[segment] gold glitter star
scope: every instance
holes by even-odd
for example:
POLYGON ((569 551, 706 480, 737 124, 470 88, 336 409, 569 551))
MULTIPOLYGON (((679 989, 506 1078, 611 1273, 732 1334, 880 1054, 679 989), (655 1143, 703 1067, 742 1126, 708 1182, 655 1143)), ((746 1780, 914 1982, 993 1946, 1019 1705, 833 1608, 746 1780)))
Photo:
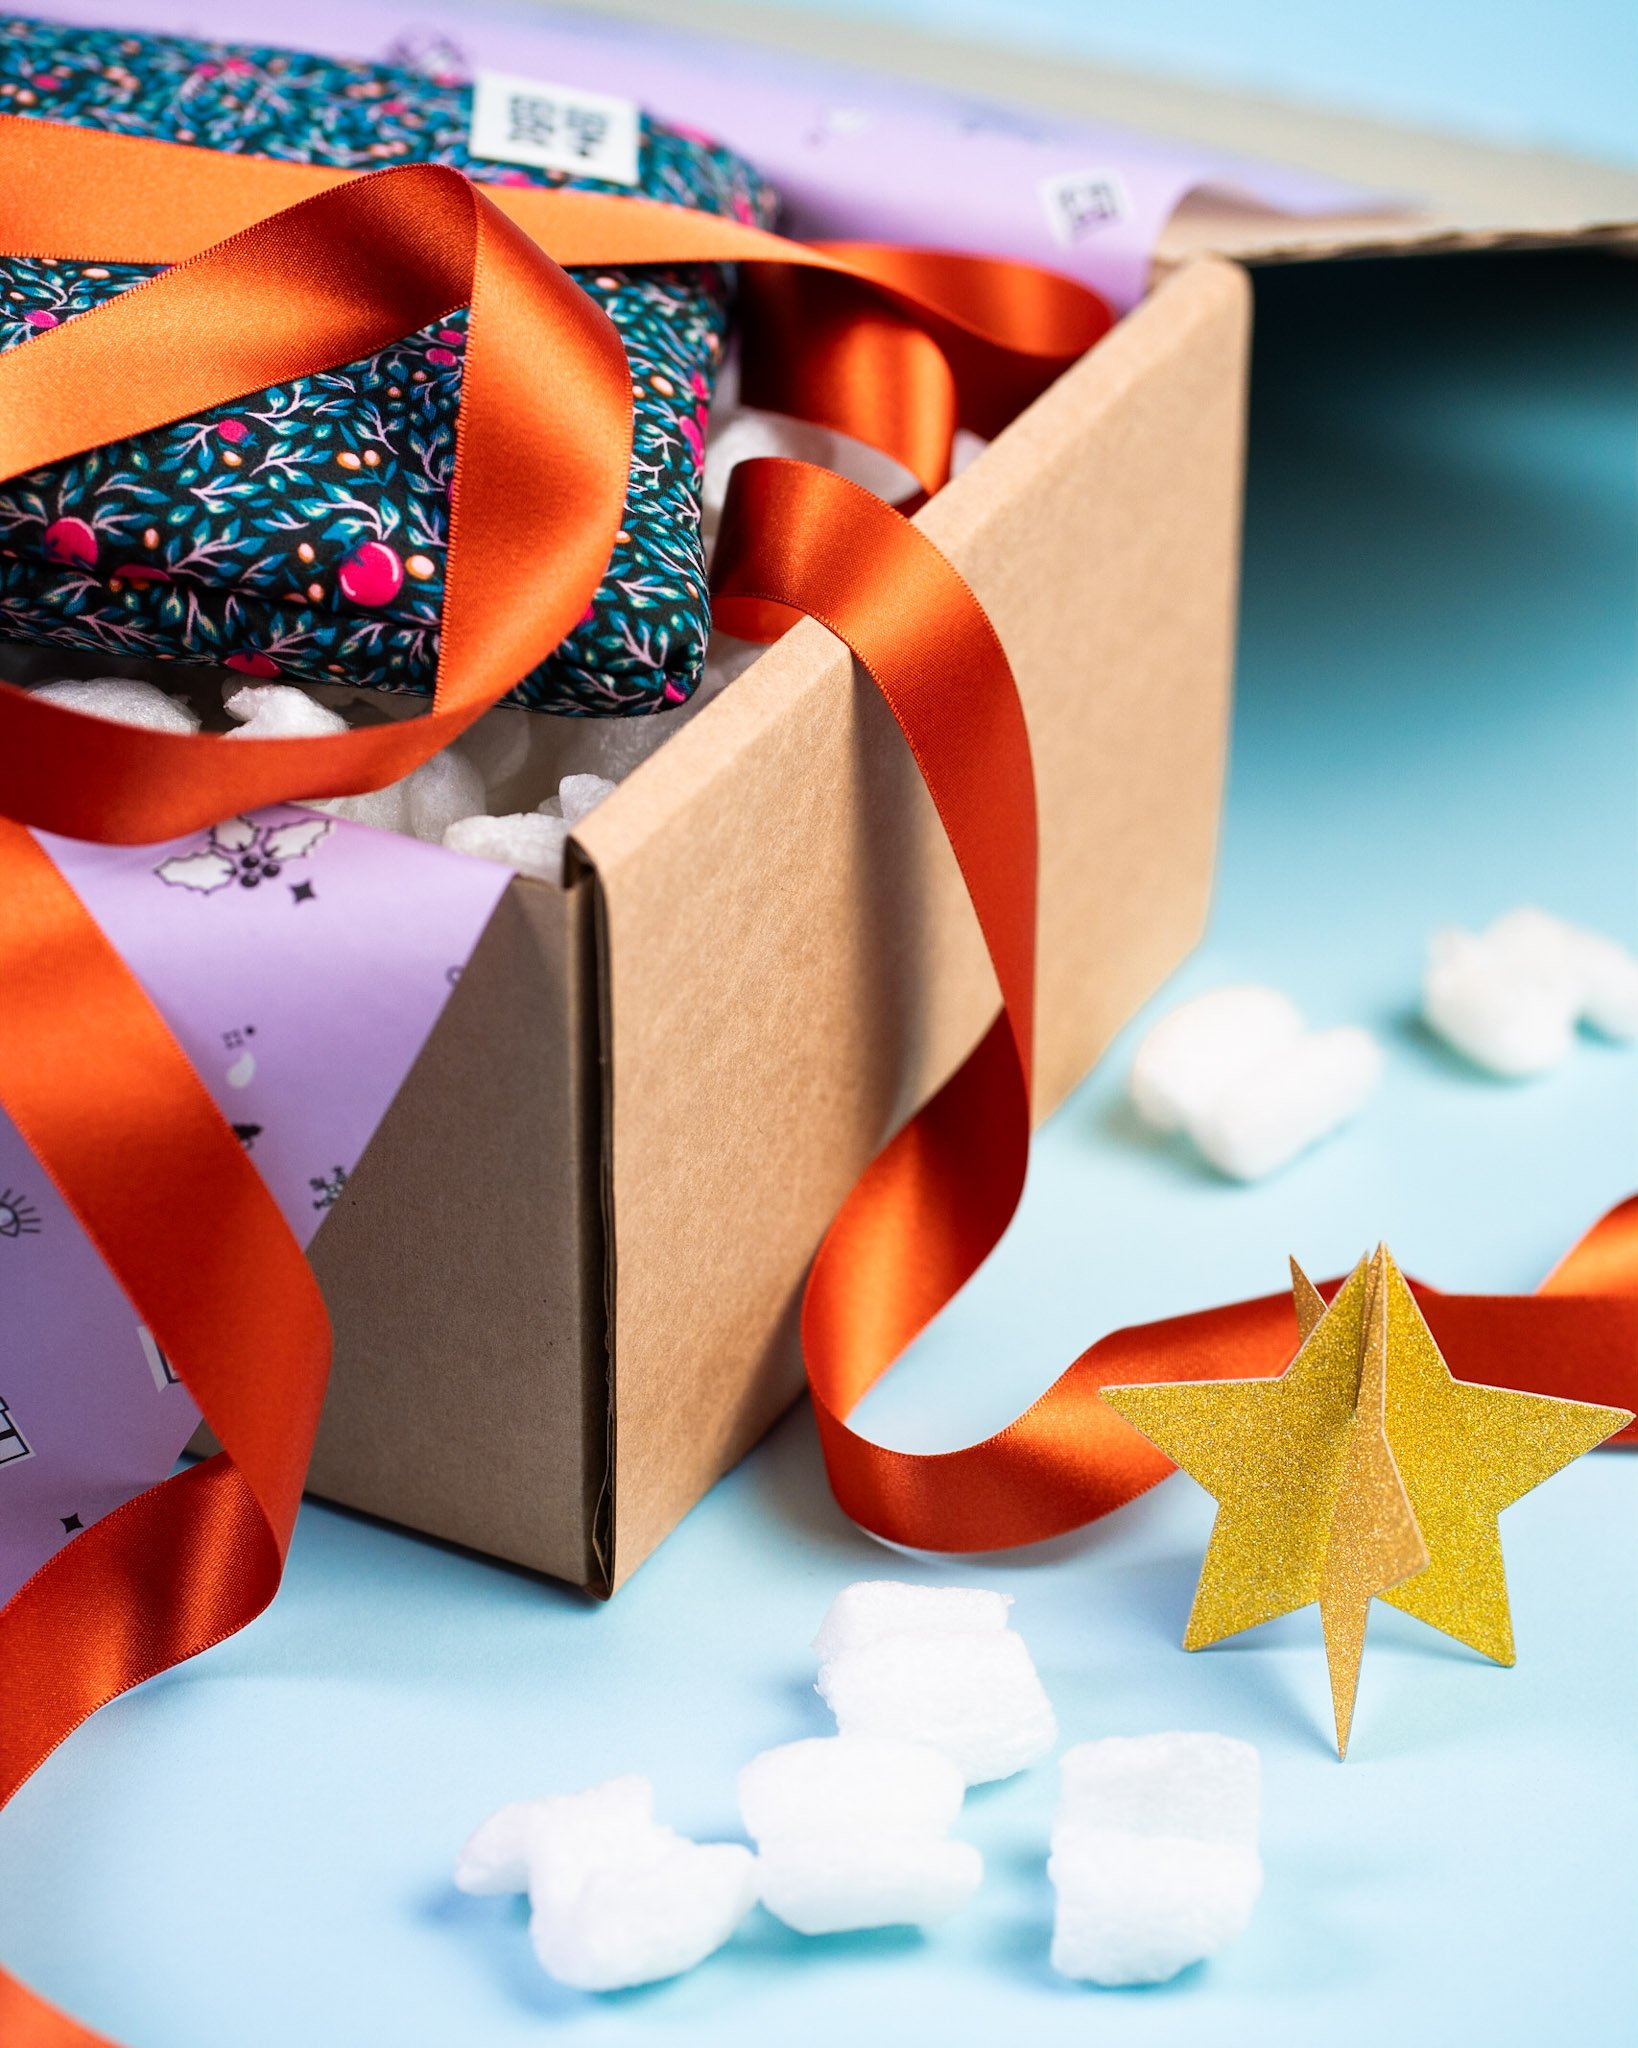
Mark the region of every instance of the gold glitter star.
POLYGON ((1331 1682, 1339 1758, 1347 1751, 1370 1600, 1380 1596, 1503 1664, 1513 1663, 1514 1653, 1497 1518, 1502 1509, 1633 1419, 1622 1410, 1454 1380, 1409 1289, 1385 1247, 1343 1283, 1329 1307, 1292 1261, 1300 1346, 1280 1377, 1108 1388, 1104 1398, 1219 1501, 1218 1511, 1184 1638, 1193 1650, 1311 1603, 1319 1603, 1331 1682))

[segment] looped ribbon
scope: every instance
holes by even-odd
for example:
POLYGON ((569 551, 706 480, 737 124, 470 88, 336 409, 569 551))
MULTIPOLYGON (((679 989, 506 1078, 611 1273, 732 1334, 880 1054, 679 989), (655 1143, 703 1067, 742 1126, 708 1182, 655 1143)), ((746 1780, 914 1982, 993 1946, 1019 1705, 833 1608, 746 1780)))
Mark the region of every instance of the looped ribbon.
MULTIPOLYGON (((27 828, 104 841, 153 842, 277 800, 381 787, 447 744, 553 649, 589 603, 611 552, 630 464, 631 392, 620 341, 564 267, 727 262, 742 265, 748 401, 834 426, 893 453, 928 492, 944 482, 955 424, 992 434, 1108 328, 1108 309, 1071 281, 1005 261, 855 245, 811 248, 701 213, 604 195, 474 186, 454 171, 423 164, 358 176, 0 117, 0 243, 18 255, 171 265, 158 276, 0 358, 0 476, 11 477, 270 385, 350 362, 465 304, 470 306, 437 684, 421 719, 329 737, 222 748, 212 739, 131 731, 0 686, 0 1099, 211 1423, 224 1450, 140 1495, 73 1538, 0 1611, 0 1804, 98 1706, 246 1625, 277 1591, 329 1369, 329 1325, 309 1268, 257 1174, 148 999, 27 828), (172 1241, 136 1191, 157 1177, 211 1224, 179 1271, 172 1241)), ((802 464, 760 460, 736 471, 714 565, 719 620, 754 635, 808 612, 848 644, 894 711, 955 849, 994 966, 1002 1008, 971 1056, 866 1169, 819 1248, 804 1300, 803 1345, 828 1473, 843 1508, 877 1534, 932 1550, 1007 1547, 1074 1527, 1132 1498, 1171 1468, 1097 1397, 1114 1381, 1272 1373, 1289 1357, 1297 1331, 1287 1297, 1230 1306, 1104 1337, 1006 1431, 961 1451, 922 1457, 882 1449, 847 1427, 855 1403, 988 1255, 1014 1213, 1027 1165, 1035 942, 1035 800, 1027 732, 1005 654, 972 591, 904 515, 841 479, 802 464)), ((1638 1373, 1638 1198, 1605 1216, 1535 1296, 1485 1298, 1418 1292, 1441 1345, 1472 1377, 1630 1406, 1638 1373)), ((0 2036, 10 2048, 108 2048, 106 2043, 0 1970, 0 2036)))

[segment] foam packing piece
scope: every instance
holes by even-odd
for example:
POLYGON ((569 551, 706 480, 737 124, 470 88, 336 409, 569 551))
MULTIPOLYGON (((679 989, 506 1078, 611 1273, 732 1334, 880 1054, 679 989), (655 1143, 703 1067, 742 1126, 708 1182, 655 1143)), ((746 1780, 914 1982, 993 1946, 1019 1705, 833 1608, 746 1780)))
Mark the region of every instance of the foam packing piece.
POLYGON ((1219 1733, 1177 1733, 1113 1737, 1072 1746, 1060 1759, 1060 1819, 1095 1828, 1149 1835, 1185 1836, 1255 1850, 1259 1839, 1260 1759, 1254 1745, 1219 1733))
POLYGON ((756 1859, 738 1844, 697 1845, 654 1821, 652 1785, 641 1776, 626 1776, 574 1793, 509 1804, 477 1828, 458 1857, 454 1882, 465 1893, 481 1896, 528 1891, 531 1906, 530 1937, 538 1960, 559 1982, 588 1991, 614 1990, 671 1976, 694 1966, 726 1941, 757 1899, 756 1859))
MULTIPOLYGON (((484 808, 485 786, 477 765, 454 745, 444 748, 399 781, 358 795, 310 800, 310 807, 356 822, 438 844, 451 824, 484 808)), ((296 686, 278 683, 233 687, 224 695, 224 709, 240 724, 226 739, 249 740, 328 736, 348 730, 348 719, 296 686)))
POLYGON ((515 813, 497 817, 463 816, 446 825, 441 835, 443 845, 455 851, 498 862, 538 878, 562 883, 564 852, 572 828, 617 788, 614 781, 588 772, 562 777, 557 794, 546 798, 535 813, 515 813))
POLYGON ((812 1644, 821 1664, 861 1645, 894 1634, 1000 1633, 1007 1628, 1011 1596, 984 1589, 919 1585, 892 1581, 860 1581, 844 1587, 835 1597, 812 1644))
POLYGON ((821 1665, 817 1686, 843 1733, 897 1737, 935 1748, 956 1765, 968 1785, 1004 1778, 1036 1762, 1051 1749, 1058 1735, 1054 1713, 1022 1639, 1010 1630, 954 1634, 898 1634, 864 1642, 821 1665))
POLYGON ((1481 935, 1447 927, 1430 938, 1423 982, 1423 1017, 1437 1034, 1476 1065, 1502 1078, 1523 1079, 1551 1071, 1571 1052, 1580 1024, 1619 1042, 1638 1038, 1638 957, 1612 939, 1526 905, 1498 918, 1481 935))
POLYGON ((579 822, 611 794, 617 786, 614 781, 594 773, 577 773, 564 776, 561 780, 556 794, 545 799, 538 808, 542 815, 564 818, 570 826, 579 822))
POLYGON ((442 843, 450 850, 509 866, 524 874, 560 883, 563 875, 563 855, 570 828, 561 817, 543 816, 536 812, 495 817, 473 816, 456 821, 445 829, 442 843))
POLYGON ((1053 1968, 1066 1977, 1112 1986, 1158 1983, 1215 1954, 1245 1931, 1261 1887, 1261 1865, 1255 1853, 1219 1842, 1112 1830, 1076 1829, 1056 1840, 1047 1868, 1058 1897, 1050 1953, 1053 1968))
POLYGON ((886 1831, 875 1833, 782 1836, 759 1851, 757 1870, 762 1902, 771 1913, 798 1933, 811 1936, 901 1925, 929 1927, 951 1916, 970 1900, 983 1878, 982 1856, 972 1844, 938 1835, 886 1831))
POLYGON ((240 724, 224 737, 232 740, 327 736, 348 730, 348 721, 339 712, 321 704, 303 690, 292 685, 272 683, 231 687, 224 692, 224 709, 240 724))
POLYGON ((1127 1084, 1137 1114, 1158 1131, 1185 1133, 1208 1162, 1229 1178, 1248 1181, 1264 1178, 1358 1115, 1381 1078, 1382 1052, 1370 1034, 1355 1027, 1311 1031, 1298 1009, 1278 990, 1253 985, 1215 990, 1177 1006, 1146 1035, 1135 1055, 1127 1084))
POLYGON ((1167 1733, 1134 1738, 1110 1738, 1075 1746, 1060 1759, 1061 1790, 1047 1871, 1057 1893, 1051 1960, 1065 1976, 1111 1985, 1159 1982, 1216 1953, 1244 1932, 1262 1885, 1259 1855, 1260 1759, 1252 1745, 1215 1733, 1167 1733))
POLYGON ((191 734, 199 729, 200 721, 190 707, 172 698, 152 683, 136 679, 111 677, 55 680, 36 687, 30 693, 41 700, 120 724, 161 732, 191 734))
POLYGON ((530 1921, 530 1939, 540 1965, 559 1982, 584 1991, 613 1991, 674 1976, 695 1967, 727 1941, 758 1899, 757 1861, 743 1844, 698 1844, 674 1837, 650 1856, 597 1868, 570 1894, 535 1908, 530 1921))
POLYGON ((965 1904, 982 1880, 982 1856, 970 1844, 948 1840, 945 1832, 960 1811, 966 1787, 962 1773, 948 1758, 929 1748, 893 1738, 848 1734, 798 1741, 761 1753, 740 1771, 738 1784, 741 1818, 759 1849, 758 1870, 763 1904, 798 1933, 814 1935, 894 1925, 932 1925, 965 1904))
POLYGON ((515 1894, 529 1890, 536 1857, 542 1858, 543 1882, 549 1884, 561 1870, 593 1867, 600 1861, 622 1861, 656 1831, 652 1783, 639 1775, 614 1778, 582 1792, 510 1803, 486 1819, 466 1842, 457 1861, 454 1880, 460 1891, 476 1896, 515 1894))
POLYGON ((947 1757, 922 1745, 891 1737, 847 1734, 796 1741, 761 1753, 741 1769, 738 1779, 739 1808, 748 1835, 760 1845, 784 1836, 869 1832, 943 1834, 961 1810, 965 1788, 963 1775, 947 1757))

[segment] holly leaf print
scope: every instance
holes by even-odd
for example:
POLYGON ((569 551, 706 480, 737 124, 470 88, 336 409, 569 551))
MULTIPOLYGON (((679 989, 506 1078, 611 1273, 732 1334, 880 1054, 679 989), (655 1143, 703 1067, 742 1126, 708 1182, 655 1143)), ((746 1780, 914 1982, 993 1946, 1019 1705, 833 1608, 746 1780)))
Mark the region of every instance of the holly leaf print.
POLYGON ((266 853, 274 860, 281 863, 303 857, 314 849, 331 830, 330 819, 314 816, 281 825, 268 830, 265 842, 266 853))
POLYGON ((155 871, 161 880, 169 885, 209 894, 228 886, 233 882, 236 871, 235 864, 224 853, 214 850, 206 850, 195 854, 171 857, 159 864, 155 871))
POLYGON ((223 821, 213 828, 211 838, 215 847, 229 853, 242 853, 254 847, 257 836, 257 826, 250 820, 241 815, 223 821))

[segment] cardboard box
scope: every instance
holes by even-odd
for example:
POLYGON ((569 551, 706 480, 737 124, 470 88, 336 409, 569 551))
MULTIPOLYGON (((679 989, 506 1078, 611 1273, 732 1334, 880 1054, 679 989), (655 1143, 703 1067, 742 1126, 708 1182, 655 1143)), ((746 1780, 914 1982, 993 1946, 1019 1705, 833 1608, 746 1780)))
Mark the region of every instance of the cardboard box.
MULTIPOLYGON (((952 1071, 993 1015, 995 988, 953 858, 898 730, 839 642, 804 622, 632 774, 581 826, 570 887, 514 882, 423 1055, 316 1241, 313 1258, 334 1318, 338 1357, 310 1480, 316 1493, 599 1590, 616 1586, 801 1390, 795 1320, 807 1261, 848 1187, 882 1142, 952 1071)), ((1199 935, 1209 899, 1229 714, 1250 297, 1243 272, 1212 260, 1183 268, 917 516, 985 603, 1014 664, 1034 747, 1041 808, 1040 973, 1036 1114, 1048 1113, 1199 935)))
MULTIPOLYGON (((416 1070, 317 1241, 314 1260, 335 1319, 338 1361, 310 1481, 316 1493, 607 1593, 619 1584, 800 1391, 796 1317, 807 1261, 849 1185, 880 1144, 950 1073, 992 1015, 995 991, 952 859, 897 730, 837 642, 801 625, 637 771, 580 828, 571 886, 514 883, 416 1070)), ((1574 240, 1638 243, 1638 174, 1533 153, 1506 152, 1061 63, 931 41, 876 26, 666 0, 664 17, 1290 160, 1415 198, 1415 211, 1300 223, 1204 199, 1189 203, 1160 242, 1153 295, 918 516, 984 600, 1014 662, 1034 747, 1042 807, 1037 1117, 1051 1110, 1198 937, 1208 904, 1228 724, 1249 296, 1245 274, 1209 250, 1250 262, 1574 240)))

